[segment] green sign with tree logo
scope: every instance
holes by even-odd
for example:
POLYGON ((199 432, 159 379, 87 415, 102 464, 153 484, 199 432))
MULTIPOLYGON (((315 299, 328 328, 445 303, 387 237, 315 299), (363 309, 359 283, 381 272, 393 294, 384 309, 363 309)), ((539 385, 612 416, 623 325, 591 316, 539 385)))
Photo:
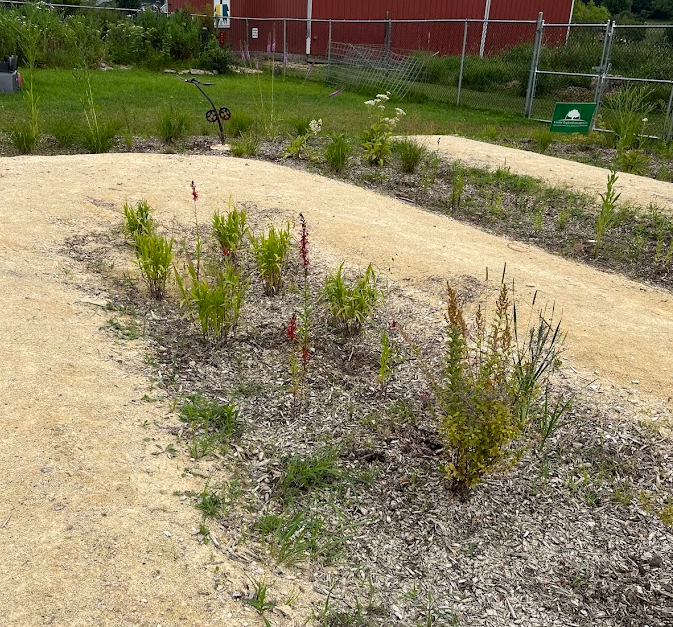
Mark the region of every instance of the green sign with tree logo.
POLYGON ((552 123, 550 128, 551 132, 571 133, 588 133, 590 129, 591 124, 596 108, 596 103, 556 103, 552 123))

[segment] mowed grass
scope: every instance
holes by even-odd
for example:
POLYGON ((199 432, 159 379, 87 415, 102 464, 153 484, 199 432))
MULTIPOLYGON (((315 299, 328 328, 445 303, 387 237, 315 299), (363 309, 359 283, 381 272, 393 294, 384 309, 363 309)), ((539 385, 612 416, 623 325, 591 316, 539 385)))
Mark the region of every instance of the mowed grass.
MULTIPOLYGON (((275 125, 279 136, 293 131, 297 120, 323 119, 323 134, 342 132, 355 137, 370 123, 364 101, 368 97, 361 94, 344 91, 332 97, 333 88, 297 77, 271 76, 269 71, 261 75, 228 74, 196 77, 214 85, 205 88, 217 107, 225 106, 234 111, 269 121, 273 109, 275 125)), ((188 121, 187 133, 194 135, 216 135, 218 127, 205 121, 205 112, 210 106, 194 86, 186 83, 175 75, 137 69, 93 72, 92 81, 95 100, 101 116, 104 120, 118 123, 120 135, 125 132, 144 137, 157 136, 160 116, 167 111, 184 112, 188 121)), ((436 102, 419 103, 399 102, 407 113, 399 128, 400 134, 456 134, 477 138, 494 138, 494 129, 510 138, 529 137, 538 125, 513 114, 497 113, 436 102)), ((41 131, 49 134, 66 120, 70 123, 85 125, 82 83, 72 71, 43 69, 35 71, 35 83, 39 98, 41 131)), ((0 94, 0 131, 9 133, 14 123, 29 119, 26 103, 20 94, 0 94)))

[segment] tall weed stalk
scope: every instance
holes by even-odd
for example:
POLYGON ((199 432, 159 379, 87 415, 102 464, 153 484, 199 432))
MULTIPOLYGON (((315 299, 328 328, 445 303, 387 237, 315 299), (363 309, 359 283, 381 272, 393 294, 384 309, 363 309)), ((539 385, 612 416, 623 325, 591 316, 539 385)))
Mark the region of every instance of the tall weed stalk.
POLYGON ((617 174, 613 169, 608 177, 606 193, 600 194, 601 202, 601 209, 596 219, 595 228, 594 258, 596 258, 603 247, 607 231, 616 224, 618 219, 617 204, 621 194, 616 192, 616 185, 618 178, 617 174))

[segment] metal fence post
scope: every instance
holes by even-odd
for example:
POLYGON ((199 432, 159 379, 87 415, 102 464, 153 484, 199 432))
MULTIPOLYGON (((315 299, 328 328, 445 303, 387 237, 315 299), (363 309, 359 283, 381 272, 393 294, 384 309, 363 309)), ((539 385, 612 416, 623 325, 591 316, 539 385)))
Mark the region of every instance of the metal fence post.
POLYGON ((468 32, 469 21, 466 18, 464 25, 464 32, 462 48, 461 57, 460 70, 458 84, 457 95, 457 99, 456 103, 459 107, 461 99, 462 84, 466 51, 468 32))
POLYGON ((284 77, 287 67, 288 58, 287 37, 287 19, 283 18, 283 71, 284 77))
POLYGON ((673 135, 673 85, 669 97, 666 116, 666 124, 664 130, 666 134, 666 143, 670 142, 673 135))
POLYGON ((608 21, 603 49, 603 53, 599 70, 599 76, 596 88, 595 97, 596 107, 590 130, 595 130, 596 121, 600 110, 605 87, 606 79, 610 69, 610 60, 614 35, 614 31, 615 21, 608 21))
POLYGON ((249 53, 250 47, 249 36, 250 38, 249 18, 245 17, 246 33, 246 53, 249 53))
POLYGON ((524 112, 524 116, 530 119, 532 114, 537 78, 537 73, 541 51, 543 41, 544 25, 544 19, 543 12, 540 12, 538 16, 535 39, 528 82, 524 112))
POLYGON ((331 18, 328 23, 328 42, 327 57, 326 82, 329 83, 331 64, 332 35, 332 30, 333 26, 331 18))

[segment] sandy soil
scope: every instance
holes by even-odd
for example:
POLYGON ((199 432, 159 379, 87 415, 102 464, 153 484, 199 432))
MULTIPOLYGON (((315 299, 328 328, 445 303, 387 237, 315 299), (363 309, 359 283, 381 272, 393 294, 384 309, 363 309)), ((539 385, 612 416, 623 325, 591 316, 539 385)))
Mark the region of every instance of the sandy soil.
POLYGON ((201 196, 199 208, 203 222, 229 198, 254 202, 290 219, 303 211, 310 226, 312 239, 327 259, 378 264, 390 277, 437 307, 446 277, 483 279, 487 266, 496 277, 505 263, 522 299, 537 291, 563 311, 571 364, 597 374, 603 384, 634 387, 670 403, 673 389, 673 295, 614 275, 603 273, 349 185, 268 163, 217 157, 144 154, 132 155, 0 158, 3 219, 0 228, 0 287, 3 297, 0 337, 3 349, 0 373, 1 408, 0 467, 5 497, 0 503, 0 548, 5 566, 0 573, 0 603, 3 625, 21 627, 36 625, 240 625, 251 618, 225 595, 213 591, 213 553, 187 537, 198 518, 190 503, 178 500, 172 492, 200 487, 182 475, 180 462, 153 455, 158 431, 151 424, 164 418, 167 408, 139 401, 150 387, 138 368, 142 358, 140 342, 123 349, 100 328, 108 316, 100 307, 106 300, 95 278, 60 253, 66 237, 119 224, 121 203, 146 198, 157 210, 157 219, 168 228, 174 219, 187 224, 193 216, 188 183, 195 179, 201 196))
MULTIPOLYGON (((500 166, 507 166, 514 173, 543 179, 556 186, 565 187, 584 192, 592 196, 605 192, 607 178, 610 173, 607 169, 531 152, 490 144, 455 136, 416 136, 417 140, 451 158, 476 167, 488 167, 494 169, 500 166)), ((620 173, 618 187, 622 202, 647 208, 651 203, 669 212, 673 212, 673 184, 627 173, 620 173)))

